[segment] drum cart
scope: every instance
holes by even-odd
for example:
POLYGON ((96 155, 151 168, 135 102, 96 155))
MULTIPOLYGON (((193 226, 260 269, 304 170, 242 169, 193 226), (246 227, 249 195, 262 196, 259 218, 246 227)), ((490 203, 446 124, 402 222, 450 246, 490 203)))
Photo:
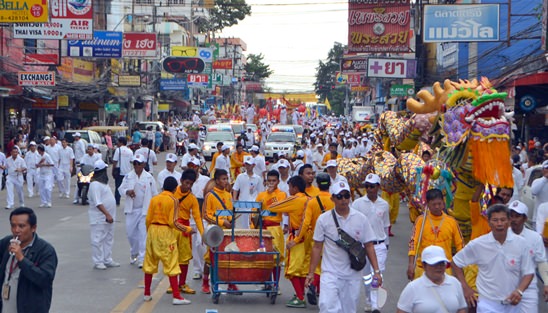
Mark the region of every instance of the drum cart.
POLYGON ((261 202, 247 201, 233 201, 234 211, 220 209, 215 213, 218 222, 219 216, 232 216, 232 228, 229 230, 225 230, 225 240, 230 239, 230 243, 236 243, 236 238, 235 233, 240 231, 235 229, 235 221, 239 214, 258 214, 258 219, 259 229, 255 230, 241 230, 246 231, 253 232, 258 235, 251 240, 253 249, 243 248, 251 251, 219 251, 219 248, 213 248, 213 257, 211 267, 211 281, 212 303, 218 304, 221 293, 233 294, 238 293, 263 293, 270 298, 270 303, 275 304, 276 299, 279 287, 279 275, 277 272, 273 280, 271 278, 272 268, 280 266, 280 253, 274 249, 266 252, 265 248, 263 235, 270 237, 269 232, 263 234, 262 223, 262 217, 272 215, 271 211, 261 210, 262 205, 261 202), (253 285, 264 285, 266 290, 236 290, 220 289, 222 284, 253 285), (251 277, 245 277, 241 274, 246 271, 246 266, 248 271, 258 270, 254 266, 259 267, 258 271, 263 273, 262 279, 251 277), (268 276, 265 274, 268 269, 268 276), (232 277, 239 277, 233 280, 232 277))

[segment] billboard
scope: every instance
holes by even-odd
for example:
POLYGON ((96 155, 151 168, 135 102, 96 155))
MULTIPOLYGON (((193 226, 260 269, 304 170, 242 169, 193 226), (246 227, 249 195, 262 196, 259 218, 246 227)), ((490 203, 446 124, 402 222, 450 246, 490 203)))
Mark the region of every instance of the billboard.
POLYGON ((92 0, 69 1, 67 0, 49 0, 51 20, 46 23, 30 23, 33 21, 19 21, 14 26, 14 38, 31 39, 82 39, 84 40, 93 38, 93 19, 92 0))
POLYGON ((424 36, 424 42, 466 42, 495 41, 499 40, 499 4, 475 4, 473 5, 424 5, 424 12, 423 24, 424 36))
POLYGON ((205 62, 213 62, 213 56, 214 52, 212 48, 207 48, 188 46, 171 46, 171 56, 182 57, 196 57, 200 58, 205 62))
POLYGON ((33 22, 47 22, 49 17, 48 14, 48 2, 44 0, 14 0, 10 1, 0 1, 0 23, 10 23, 33 22))
POLYGON ((349 0, 348 21, 348 49, 349 53, 368 53, 389 52, 406 53, 410 51, 410 40, 412 33, 410 28, 411 14, 409 0, 377 0, 373 1, 355 0, 349 0))
POLYGON ((55 72, 51 71, 45 72, 18 72, 18 86, 55 86, 55 72))
POLYGON ((217 60, 212 63, 212 68, 215 69, 232 69, 233 67, 233 60, 231 59, 219 59, 221 60, 217 60))
POLYGON ((371 58, 368 60, 368 64, 367 77, 393 78, 414 78, 416 75, 416 60, 412 59, 382 59, 371 58))
POLYGON ((122 32, 100 31, 95 31, 92 40, 69 40, 67 43, 67 56, 72 57, 85 57, 108 58, 121 58, 122 54, 122 32))
POLYGON ((160 78, 160 90, 183 90, 187 89, 187 83, 186 79, 182 78, 178 78, 166 79, 162 78, 161 80, 160 78))
POLYGON ((155 58, 157 54, 157 37, 155 33, 123 33, 123 44, 122 57, 149 58, 155 58))
POLYGON ((187 77, 187 86, 190 87, 207 87, 209 84, 209 75, 205 74, 188 74, 187 77))
POLYGON ((367 69, 367 58, 361 58, 345 59, 344 56, 341 62, 341 70, 344 72, 365 72, 367 69))

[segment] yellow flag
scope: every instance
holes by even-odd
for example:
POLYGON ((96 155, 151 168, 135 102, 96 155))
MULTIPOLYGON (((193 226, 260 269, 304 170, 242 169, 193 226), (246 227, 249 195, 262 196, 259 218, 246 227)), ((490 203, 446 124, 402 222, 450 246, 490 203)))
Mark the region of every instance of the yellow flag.
POLYGON ((331 106, 329 101, 327 97, 326 98, 324 102, 325 106, 326 105, 328 110, 331 111, 331 106))

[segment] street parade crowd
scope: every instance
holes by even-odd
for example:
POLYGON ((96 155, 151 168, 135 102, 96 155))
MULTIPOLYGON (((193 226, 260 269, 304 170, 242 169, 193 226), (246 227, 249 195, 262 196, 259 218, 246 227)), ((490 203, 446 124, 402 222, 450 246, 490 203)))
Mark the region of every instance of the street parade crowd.
MULTIPOLYGON (((168 278, 173 305, 191 304, 182 294, 196 294, 187 282, 188 278, 202 280, 201 293, 211 294, 210 274, 213 258, 212 250, 203 243, 202 236, 211 224, 224 229, 264 229, 270 232, 274 249, 280 253, 280 261, 272 270, 272 277, 285 277, 293 287, 295 296, 285 305, 296 309, 318 304, 320 312, 358 312, 359 299, 365 296, 365 311, 379 313, 382 308, 382 288, 392 231, 401 202, 410 202, 410 195, 383 193, 381 174, 370 171, 357 183, 346 175, 341 160, 366 158, 372 153, 375 139, 375 126, 354 124, 343 117, 310 115, 281 106, 276 115, 265 114, 250 105, 227 115, 257 126, 257 134, 250 127, 239 134, 234 150, 225 142, 218 142, 209 167, 201 153, 206 129, 200 125, 219 123, 222 113, 212 107, 202 115, 195 113, 190 121, 200 130, 196 139, 188 135, 189 124, 175 118, 166 121, 166 129, 132 130, 128 136, 109 132, 104 138, 109 147, 109 157, 105 161, 95 145, 84 143, 79 132, 74 132, 72 145, 62 136, 49 135, 33 141, 21 135, 13 139, 4 154, 0 152, 0 168, 5 172, 6 209, 13 211, 10 217, 13 232, 15 223, 25 224, 25 219, 16 221, 21 215, 28 215, 29 228, 36 230, 36 215, 25 208, 25 199, 40 196, 40 208, 55 207, 56 198, 72 198, 74 204, 88 202, 92 265, 99 271, 122 265, 113 258, 114 221, 123 219, 130 248, 130 263, 144 271, 144 301, 150 301, 152 279, 161 267, 168 278), (275 124, 303 125, 304 131, 293 154, 281 152, 266 161, 264 153, 266 139, 275 124), (253 213, 236 216, 216 216, 218 209, 233 210, 234 201, 253 201, 261 203, 261 209, 273 212, 259 223, 253 213), (363 245, 368 263, 357 271, 349 260, 349 252, 339 246, 342 231, 363 245), (93 174, 86 198, 71 178, 85 165, 93 167, 93 174), (182 157, 175 153, 178 140, 185 143, 182 157), (158 162, 158 153, 165 153, 165 164, 158 162), (123 209, 123 216, 116 215, 118 205, 123 209), (108 184, 112 178, 115 188, 108 184)), ((410 281, 398 300, 398 312, 512 312, 538 313, 539 302, 548 301, 548 266, 546 254, 548 245, 548 147, 535 138, 532 143, 515 143, 512 150, 514 186, 488 186, 477 184, 470 204, 471 228, 465 230, 447 205, 448 190, 434 186, 424 190, 425 207, 412 220, 414 226, 409 241, 407 277, 410 281), (536 198, 536 215, 519 199, 525 171, 539 165, 543 175, 532 182, 531 192, 536 198)), ((16 286, 9 289, 15 260, 19 288, 30 283, 26 275, 43 274, 43 289, 27 296, 43 299, 48 312, 51 301, 51 284, 55 270, 41 268, 44 263, 25 262, 25 249, 39 243, 36 233, 25 240, 15 233, 0 241, 3 295, 0 307, 2 312, 22 312, 16 297, 24 292, 16 286)), ((432 163, 438 151, 426 149, 419 155, 425 164, 432 163)), ((229 283, 228 290, 237 295, 239 286, 229 283)))

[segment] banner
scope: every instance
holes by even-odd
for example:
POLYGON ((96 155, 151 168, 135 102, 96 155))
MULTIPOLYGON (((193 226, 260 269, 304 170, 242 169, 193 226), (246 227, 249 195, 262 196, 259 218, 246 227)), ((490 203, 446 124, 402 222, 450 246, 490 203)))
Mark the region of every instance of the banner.
POLYGON ((341 61, 341 68, 342 72, 363 72, 367 71, 367 58, 359 58, 347 59, 343 58, 341 61))
POLYGON ((47 22, 49 17, 48 14, 48 2, 44 0, 12 0, 10 1, 4 0, 0 2, 0 23, 9 23, 32 22, 47 22))
POLYGON ((409 45, 412 34, 410 27, 411 14, 409 0, 377 0, 373 1, 359 0, 349 0, 349 14, 348 21, 349 25, 348 38, 348 51, 351 53, 366 53, 389 52, 406 53, 410 51, 409 45))
POLYGON ((123 87, 137 87, 141 86, 141 79, 140 75, 119 75, 118 78, 118 86, 123 87))
POLYGON ((368 66, 367 77, 393 78, 414 78, 416 75, 416 60, 404 59, 376 59, 370 58, 368 61, 368 66))
POLYGON ((157 54, 157 37, 155 33, 123 33, 123 42, 122 57, 152 58, 155 58, 157 54))
POLYGON ((231 59, 222 59, 220 60, 214 61, 212 65, 213 67, 213 69, 232 69, 233 67, 233 60, 231 59))
POLYGON ((499 41, 499 5, 495 4, 475 4, 473 5, 424 5, 424 24, 423 28, 424 32, 424 42, 465 42, 488 41, 499 41))
POLYGON ((121 58, 122 52, 122 32, 100 31, 95 31, 92 40, 69 40, 67 43, 67 56, 72 57, 85 57, 108 58, 121 58))
POLYGON ((190 87, 207 87, 209 83, 209 75, 205 74, 188 74, 187 77, 187 86, 190 87))
POLYGON ((183 90, 187 89, 187 81, 183 78, 174 78, 172 79, 160 79, 160 90, 183 90))
MULTIPOLYGON (((18 23, 14 25, 14 38, 33 39, 80 39, 85 40, 93 38, 93 17, 92 0, 82 0, 69 2, 68 0, 49 0, 51 20, 47 23, 18 23)), ((18 21, 21 22, 33 22, 31 21, 18 21)))
POLYGON ((18 86, 55 86, 55 72, 51 71, 45 72, 18 72, 18 86))
POLYGON ((182 57, 196 57, 200 58, 205 62, 213 62, 213 48, 206 48, 187 46, 171 46, 171 56, 182 57))

